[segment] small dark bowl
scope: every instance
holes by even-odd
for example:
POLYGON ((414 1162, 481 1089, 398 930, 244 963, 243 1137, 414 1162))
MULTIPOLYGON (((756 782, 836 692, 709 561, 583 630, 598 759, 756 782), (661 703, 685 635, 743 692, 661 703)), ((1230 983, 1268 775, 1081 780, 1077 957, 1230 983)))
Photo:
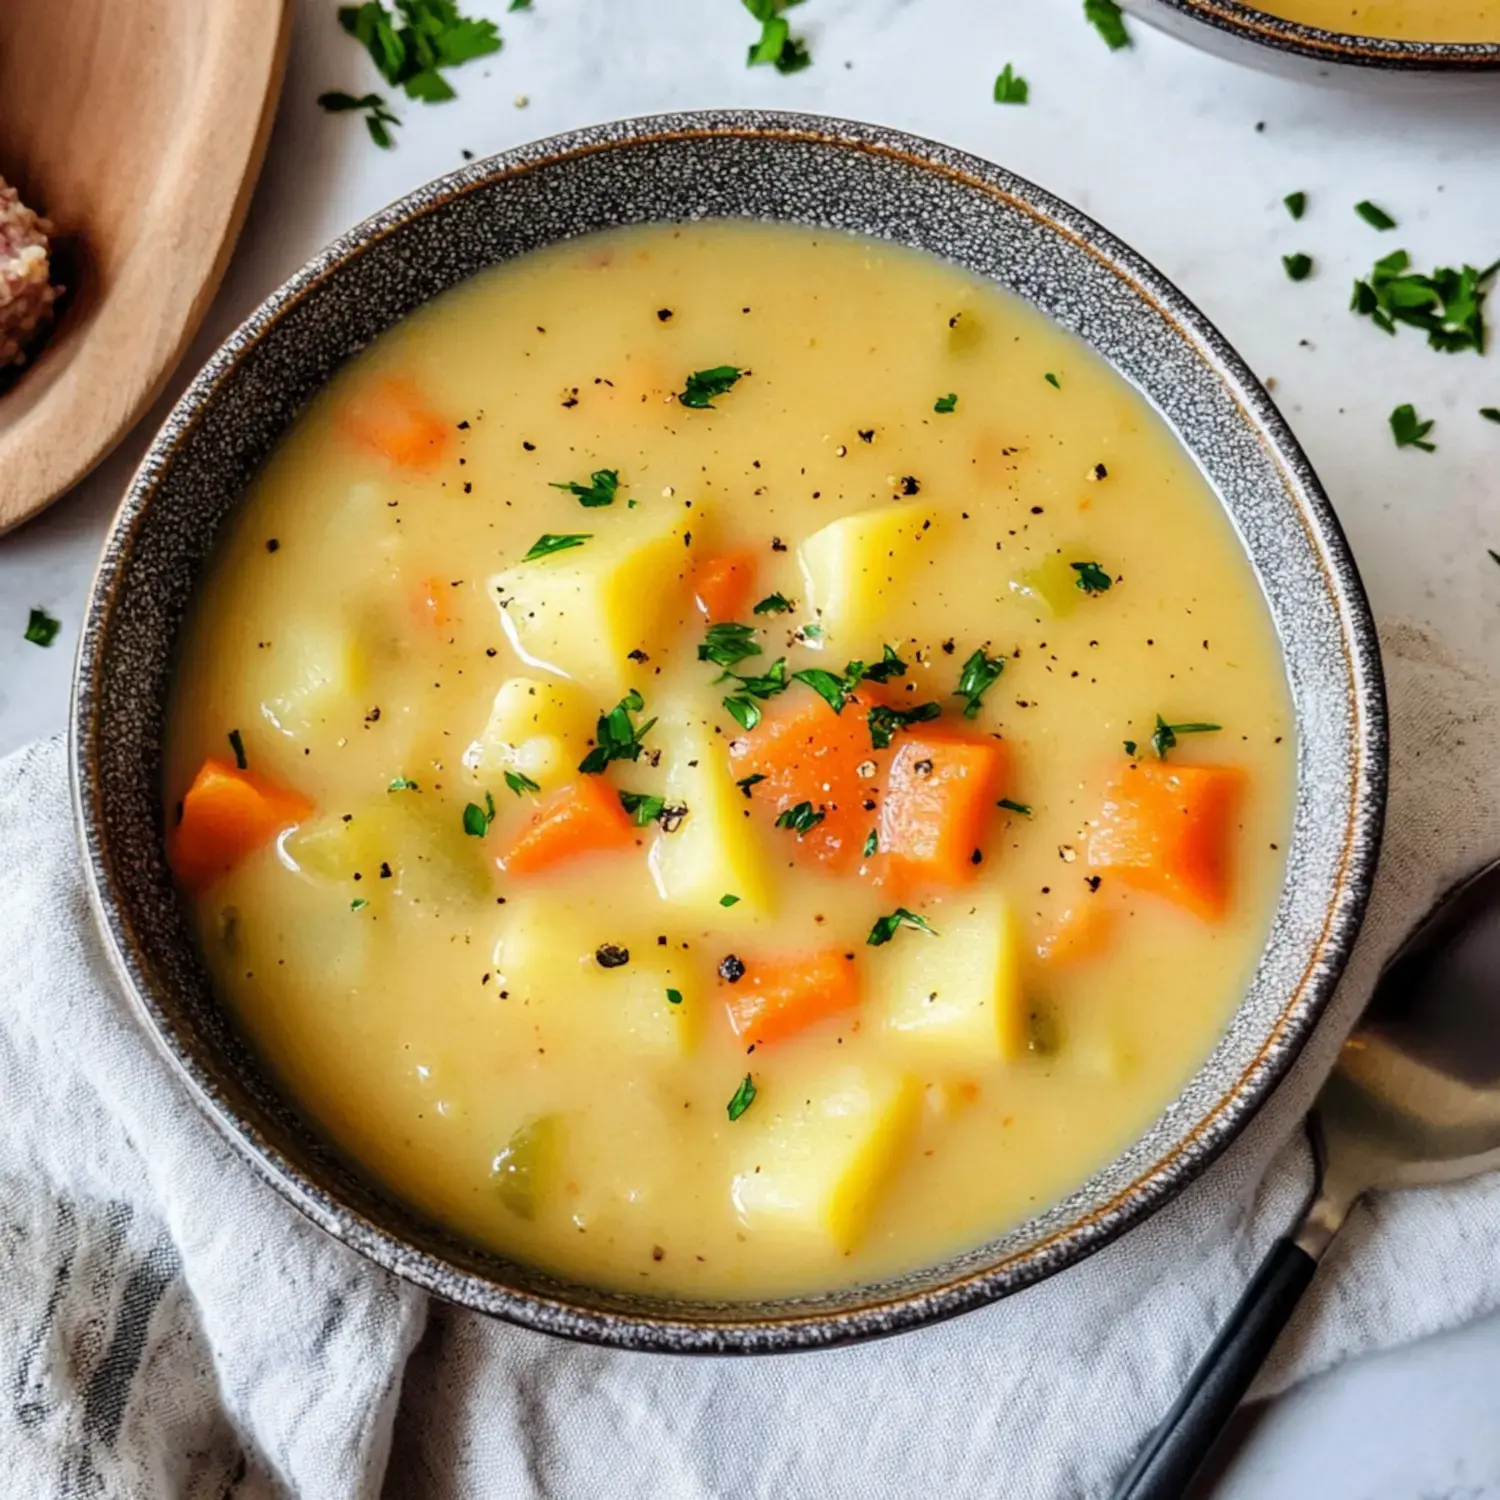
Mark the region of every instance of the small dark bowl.
POLYGON ((1160 29, 1216 55, 1288 77, 1339 82, 1348 85, 1428 79, 1448 85, 1462 78, 1477 80, 1500 73, 1500 40, 1470 43, 1382 39, 1326 30, 1275 17, 1238 0, 1121 0, 1125 8, 1160 29))
POLYGON ((650 118, 590 128, 477 162, 416 192, 342 237, 268 299, 205 366, 154 440, 108 537, 83 630, 73 708, 72 765, 78 823, 98 917, 127 993, 204 1110, 262 1175, 322 1228, 383 1266, 450 1300, 545 1331, 629 1348, 687 1352, 772 1351, 819 1347, 916 1326, 986 1303, 1072 1264, 1144 1218, 1202 1171, 1251 1117, 1296 1056, 1331 994, 1359 925, 1375 866, 1384 805, 1386 729, 1378 646, 1359 579, 1323 490, 1266 393, 1220 336, 1169 282, 1082 214, 988 162, 879 127, 804 116, 725 111, 650 118), (179 627, 220 525, 305 402, 351 354, 418 305, 480 269, 563 238, 617 224, 708 217, 773 219, 874 235, 940 255, 1021 295, 1083 339, 1152 400, 1207 474, 1242 539, 1280 633, 1295 708, 1299 785, 1287 874, 1273 928, 1245 996, 1214 1052, 1146 1134, 1063 1202, 955 1259, 879 1284, 757 1304, 665 1301, 574 1285, 474 1248, 387 1199, 344 1165, 277 1093, 213 996, 165 867, 160 799, 163 716, 179 627))

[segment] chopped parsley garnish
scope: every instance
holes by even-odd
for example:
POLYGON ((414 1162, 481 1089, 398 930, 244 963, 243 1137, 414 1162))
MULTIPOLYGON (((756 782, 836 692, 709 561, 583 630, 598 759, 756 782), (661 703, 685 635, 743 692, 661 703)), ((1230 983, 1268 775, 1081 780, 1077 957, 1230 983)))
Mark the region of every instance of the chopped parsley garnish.
POLYGON ((362 897, 356 897, 350 901, 350 908, 351 912, 357 912, 367 907, 369 903, 367 899, 362 897))
POLYGON ((972 719, 978 716, 983 695, 1001 676, 1005 669, 1006 659, 1002 657, 988 658, 981 647, 972 653, 962 666, 958 686, 953 695, 966 698, 964 717, 972 719))
POLYGON ((731 365, 724 365, 692 373, 687 377, 684 390, 678 394, 677 398, 681 405, 695 409, 713 409, 712 398, 728 393, 745 372, 731 365))
POLYGON ((1429 276, 1410 271, 1410 256, 1399 249, 1376 263, 1368 279, 1355 282, 1350 306, 1356 314, 1367 316, 1384 331, 1393 335, 1398 322, 1426 331, 1430 347, 1443 352, 1458 352, 1471 349, 1483 354, 1485 343, 1483 312, 1488 281, 1500 270, 1500 261, 1481 270, 1467 264, 1460 270, 1439 267, 1429 276))
POLYGON ((1493 423, 1500 424, 1500 408, 1490 407, 1484 407, 1479 409, 1479 415, 1483 418, 1493 423))
POLYGON ((1072 562, 1070 567, 1077 572, 1078 576, 1075 580, 1075 586, 1080 590, 1091 595, 1107 592, 1112 586, 1112 581, 1109 575, 1096 561, 1072 562))
POLYGON ((1030 805, 1018 802, 1008 798, 1002 798, 996 803, 998 807, 1014 812, 1020 815, 1029 817, 1033 815, 1033 810, 1030 805))
POLYGON ((819 668, 804 669, 793 674, 793 680, 803 683, 818 693, 836 714, 841 712, 850 695, 855 691, 864 674, 864 662, 848 662, 844 676, 819 668))
POLYGON ((683 995, 679 989, 668 987, 666 990, 666 997, 669 1004, 674 1005, 681 1005, 683 1002, 683 995))
POLYGON ((752 613, 756 615, 789 612, 793 606, 781 593, 776 592, 767 596, 753 606, 752 613))
POLYGON ((728 908, 738 904, 741 898, 737 895, 731 894, 725 894, 720 897, 719 904, 721 907, 728 908))
MULTIPOLYGON (((1167 724, 1158 713, 1150 742, 1153 750, 1159 759, 1165 760, 1169 752, 1177 746, 1177 740, 1179 735, 1219 732, 1222 726, 1213 723, 1199 722, 1167 724)), ((1132 742, 1126 742, 1128 754, 1136 754, 1132 742)))
POLYGON ((1386 231, 1397 227, 1397 221, 1377 205, 1367 199, 1355 204, 1354 211, 1368 224, 1379 231, 1386 231))
POLYGON ((709 625, 704 640, 697 648, 697 659, 714 663, 727 671, 745 658, 761 654, 762 648, 754 639, 757 627, 731 622, 723 622, 709 625))
POLYGON ((940 704, 928 702, 903 710, 877 705, 869 710, 866 720, 873 748, 884 749, 889 747, 895 733, 914 724, 939 718, 941 711, 940 704))
POLYGON ((901 927, 909 927, 934 936, 939 935, 925 918, 902 907, 898 907, 895 911, 876 920, 867 938, 867 944, 871 946, 881 946, 891 941, 901 927))
POLYGON ((420 790, 417 781, 402 776, 396 778, 389 783, 388 788, 389 793, 407 790, 420 790))
POLYGON ((524 773, 508 770, 504 774, 504 779, 508 788, 517 796, 527 793, 535 793, 541 790, 540 785, 524 773))
POLYGON ((326 111, 332 113, 363 111, 368 132, 375 144, 383 149, 391 149, 394 144, 389 128, 401 124, 400 119, 388 110, 383 96, 373 93, 357 97, 341 91, 328 91, 318 96, 317 103, 326 111))
POLYGON ((889 681, 892 677, 900 677, 905 675, 908 665, 888 644, 883 646, 882 660, 866 668, 863 673, 863 679, 883 684, 889 681))
POLYGON ((765 674, 749 677, 734 673, 725 673, 738 679, 740 686, 739 691, 723 699, 723 705, 743 728, 750 730, 756 728, 763 714, 753 699, 764 700, 784 692, 790 686, 784 658, 779 658, 765 674))
POLYGON ((642 750, 642 740, 657 721, 655 717, 636 728, 630 716, 643 710, 644 702, 639 692, 632 688, 616 706, 597 720, 595 745, 579 766, 580 773, 601 774, 609 763, 616 760, 638 760, 642 750))
POLYGON ((937 398, 933 408, 934 412, 942 414, 952 414, 956 409, 958 398, 956 392, 937 398))
MULTIPOLYGON (((1027 80, 1014 72, 1012 64, 1007 62, 995 80, 993 92, 993 101, 1000 104, 1026 105, 1029 98, 1029 85, 1027 80)), ((952 406, 945 408, 938 406, 938 410, 952 410, 952 406)))
POLYGON ((1300 220, 1305 212, 1307 201, 1307 193, 1299 190, 1285 196, 1283 202, 1291 217, 1295 220, 1300 220))
POLYGON ((728 1119, 732 1122, 738 1120, 756 1099, 756 1089, 751 1075, 747 1073, 728 1104, 727 1109, 728 1119))
POLYGON ((863 847, 863 858, 870 858, 878 852, 878 835, 876 829, 870 829, 863 847))
POLYGON ((1061 389, 1060 379, 1054 372, 1047 372, 1044 377, 1047 382, 1057 389, 1061 389))
POLYGON ((592 534, 555 534, 545 533, 533 544, 521 561, 530 561, 562 551, 581 546, 592 537, 592 534))
POLYGON ((800 838, 824 820, 826 813, 823 809, 815 809, 810 801, 803 801, 781 812, 775 820, 775 827, 793 829, 800 838))
POLYGON ((1284 268, 1288 278, 1295 282, 1303 281, 1309 276, 1313 268, 1313 260, 1308 254, 1297 252, 1282 257, 1284 268))
POLYGON ((588 485, 573 481, 561 482, 551 482, 549 486, 569 492, 585 507, 594 508, 612 505, 619 487, 618 470, 601 469, 592 473, 588 485))
POLYGON ((1410 446, 1429 453, 1436 451, 1436 445, 1424 439, 1435 425, 1435 419, 1419 420, 1413 404, 1408 403, 1397 407, 1392 411, 1388 420, 1397 448, 1410 446))
POLYGON ((1127 739, 1122 742, 1127 755, 1133 758, 1137 756, 1138 752, 1138 746, 1136 741, 1127 739))
POLYGON ((620 791, 618 799, 637 827, 646 827, 661 816, 665 808, 665 799, 661 797, 624 791, 620 791))
POLYGON ((30 609, 24 639, 28 642, 41 647, 50 647, 61 629, 61 623, 49 615, 43 608, 35 607, 30 609))
POLYGON ((486 790, 484 807, 471 802, 465 806, 462 817, 462 825, 465 833, 472 836, 482 838, 486 835, 496 813, 492 795, 486 790))
POLYGON ((763 773, 755 773, 744 778, 737 780, 736 784, 747 799, 751 797, 751 787, 768 778, 763 773))
POLYGON ((1118 50, 1131 46, 1131 39, 1125 25, 1121 8, 1112 0, 1084 0, 1083 10, 1086 19, 1095 28, 1111 50, 1118 50))
POLYGON ((248 764, 241 734, 237 728, 229 732, 227 737, 235 758, 237 769, 246 770, 248 764))
POLYGON ((730 695, 721 700, 723 706, 743 729, 749 731, 755 729, 762 720, 762 711, 752 698, 742 695, 730 695))

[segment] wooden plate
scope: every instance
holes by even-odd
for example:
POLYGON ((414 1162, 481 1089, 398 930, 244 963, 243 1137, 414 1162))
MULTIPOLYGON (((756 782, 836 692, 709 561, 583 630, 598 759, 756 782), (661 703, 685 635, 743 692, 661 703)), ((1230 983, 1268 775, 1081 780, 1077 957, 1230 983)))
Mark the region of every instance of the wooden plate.
POLYGON ((29 367, 0 394, 0 533, 39 511, 92 470, 154 400, 181 356, 222 278, 263 156, 287 55, 289 0, 0 0, 0 173, 57 226, 57 278, 68 288, 54 333, 29 367))

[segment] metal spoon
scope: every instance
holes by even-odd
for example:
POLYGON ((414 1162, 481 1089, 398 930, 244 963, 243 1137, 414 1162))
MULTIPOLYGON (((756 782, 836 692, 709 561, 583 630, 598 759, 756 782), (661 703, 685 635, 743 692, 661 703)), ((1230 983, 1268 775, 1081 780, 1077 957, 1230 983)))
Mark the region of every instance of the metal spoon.
POLYGON ((1248 1388, 1352 1207, 1367 1192, 1450 1182, 1500 1166, 1500 864, 1497 860, 1447 894, 1389 962, 1308 1118, 1318 1172, 1314 1193, 1299 1222, 1271 1248, 1231 1317, 1115 1492, 1114 1500, 1178 1500, 1248 1388))

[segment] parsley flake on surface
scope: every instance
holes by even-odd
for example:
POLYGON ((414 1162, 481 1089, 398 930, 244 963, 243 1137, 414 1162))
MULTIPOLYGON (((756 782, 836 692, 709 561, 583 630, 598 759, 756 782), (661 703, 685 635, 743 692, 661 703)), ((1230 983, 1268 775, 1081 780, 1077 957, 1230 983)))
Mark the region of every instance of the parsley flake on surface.
POLYGON ((755 729, 762 720, 762 710, 750 697, 740 694, 725 697, 722 701, 722 705, 742 728, 748 731, 755 729))
POLYGON ((531 547, 522 559, 524 563, 562 551, 581 546, 592 538, 592 534, 558 534, 544 533, 531 547))
POLYGON ((849 662, 842 676, 821 668, 804 669, 792 674, 793 680, 810 687, 838 714, 856 689, 864 674, 864 662, 849 662))
MULTIPOLYGON (((1150 741, 1153 750, 1159 759, 1165 760, 1169 752, 1177 746, 1178 735, 1219 732, 1222 726, 1206 722, 1167 724, 1159 713, 1156 717, 1156 725, 1150 741)), ((1134 742, 1126 741, 1128 754, 1135 755, 1134 742)))
POLYGON ((825 819, 827 811, 820 809, 815 809, 810 801, 803 801, 781 812, 775 820, 775 827, 791 829, 796 832, 800 838, 825 819))
POLYGON ((584 507, 593 508, 612 505, 619 487, 619 476, 617 470, 602 469, 592 472, 588 486, 574 481, 550 482, 550 486, 571 493, 584 507))
POLYGON ((732 1122, 738 1120, 756 1099, 756 1089, 751 1074, 747 1073, 727 1106, 728 1119, 732 1122))
POLYGON ((420 790, 417 781, 404 777, 394 778, 387 787, 388 793, 392 793, 405 790, 420 790))
POLYGON ((638 727, 633 724, 631 715, 642 711, 645 703, 639 692, 633 689, 612 709, 598 718, 596 728, 596 744, 579 765, 578 770, 585 774, 601 774, 609 763, 616 760, 638 760, 643 747, 642 740, 657 721, 654 717, 638 727))
POLYGON ((939 935, 925 918, 903 907, 898 907, 895 911, 876 920, 866 940, 869 946, 881 946, 891 941, 901 927, 909 927, 934 936, 939 935))
POLYGON ((907 663, 887 644, 882 647, 882 660, 865 668, 862 679, 884 684, 892 678, 904 676, 907 670, 907 663))
POLYGON ((1436 444, 1425 440, 1427 435, 1435 425, 1435 419, 1420 420, 1412 404, 1408 403, 1397 407, 1392 411, 1388 420, 1397 448, 1414 447, 1427 453, 1436 452, 1436 444))
POLYGON ((963 697, 967 700, 963 711, 965 718, 972 719, 978 716, 983 695, 1002 676, 1007 660, 1003 657, 989 658, 981 647, 975 650, 962 666, 958 686, 953 695, 963 697))
POLYGON ((727 670, 742 660, 762 653, 762 648, 754 639, 757 627, 731 622, 720 622, 708 626, 703 642, 697 648, 697 660, 710 662, 727 670))
POLYGON ((328 91, 318 96, 317 103, 328 113, 363 111, 368 132, 376 145, 383 149, 391 149, 394 144, 389 127, 401 125, 400 119, 388 110, 383 96, 373 93, 357 97, 341 91, 328 91))
POLYGON ((895 733, 916 723, 931 721, 941 716, 941 706, 934 702, 927 702, 905 710, 876 705, 869 710, 866 719, 873 749, 889 748, 895 733))
POLYGON ((789 612, 793 608, 792 603, 779 592, 775 592, 765 597, 753 606, 752 613, 758 615, 789 612))
POLYGON ((366 898, 356 897, 350 901, 350 908, 351 912, 356 912, 361 910, 368 906, 369 902, 366 898))
POLYGON ((1484 407, 1479 409, 1479 415, 1483 418, 1493 423, 1500 424, 1500 408, 1490 407, 1484 407))
POLYGON ((492 795, 486 790, 484 807, 471 802, 465 805, 462 817, 463 830, 468 835, 481 838, 485 837, 496 814, 492 795))
POLYGON ((1059 377, 1054 372, 1047 372, 1044 377, 1047 382, 1057 389, 1061 390, 1061 385, 1059 377))
POLYGON ((1075 580, 1075 586, 1086 594, 1094 595, 1109 591, 1112 586, 1112 581, 1109 575, 1096 561, 1072 562, 1070 567, 1079 575, 1075 580))
POLYGON ((751 787, 768 778, 762 773, 755 773, 737 781, 736 784, 747 799, 751 797, 751 787))
POLYGON ((1368 200, 1363 200, 1355 205, 1354 211, 1368 224, 1380 232, 1397 228, 1397 221, 1379 206, 1368 200))
POLYGON ((1031 806, 1008 798, 1001 798, 996 805, 1001 808, 1014 812, 1020 815, 1029 817, 1033 815, 1033 810, 1031 806))
POLYGON ((1282 256, 1284 268, 1289 279, 1295 282, 1303 281, 1310 275, 1314 264, 1310 255, 1300 252, 1282 256))
POLYGON ((29 610, 28 622, 23 637, 26 642, 42 647, 50 647, 61 630, 61 622, 50 616, 45 609, 34 607, 29 610))
POLYGON ((622 806, 638 827, 646 827, 661 816, 665 808, 665 799, 658 796, 622 791, 618 795, 622 806))
POLYGON ((935 401, 933 409, 937 414, 952 414, 956 409, 958 398, 957 393, 950 393, 940 397, 935 401))
POLYGON ((1305 213, 1307 202, 1307 193, 1299 190, 1284 196, 1283 203, 1293 220, 1300 220, 1305 213))
POLYGON ((504 779, 508 788, 517 796, 527 793, 536 793, 541 791, 540 785, 530 777, 522 773, 507 769, 504 773, 504 779))
POLYGON ((878 852, 878 835, 876 829, 870 829, 863 847, 863 858, 870 858, 878 852))
POLYGON ((995 80, 993 92, 993 101, 1000 104, 1023 105, 1027 104, 1029 99, 1029 85, 1027 79, 1014 73, 1012 64, 1007 62, 995 80))
POLYGON ((730 391, 745 372, 739 368, 731 365, 723 365, 691 373, 686 379, 684 389, 676 395, 680 404, 691 409, 714 409, 712 398, 724 395, 730 391))
POLYGON ((1083 10, 1086 19, 1096 30, 1111 50, 1119 50, 1132 45, 1122 12, 1115 0, 1084 0, 1083 10))
POLYGON ((721 907, 728 908, 738 904, 741 898, 737 895, 731 894, 725 894, 719 898, 719 904, 721 907))
POLYGON ((237 728, 229 732, 227 737, 235 758, 238 770, 247 770, 248 764, 241 734, 237 728))
POLYGON ((743 0, 745 7, 762 26, 761 38, 748 47, 747 66, 770 64, 784 75, 795 73, 809 66, 812 60, 804 39, 793 36, 782 12, 802 0, 743 0))
POLYGON ((1402 249, 1378 261, 1367 279, 1355 281, 1350 306, 1354 313, 1368 317, 1387 334, 1394 334, 1400 322, 1427 332, 1429 346, 1442 352, 1459 352, 1470 349, 1483 354, 1485 346, 1484 305, 1488 283, 1500 268, 1499 261, 1482 270, 1466 264, 1461 270, 1438 268, 1430 276, 1410 271, 1410 256, 1402 249))
POLYGON ((683 995, 679 989, 668 987, 666 990, 666 996, 668 1003, 675 1006, 683 1004, 683 995))

